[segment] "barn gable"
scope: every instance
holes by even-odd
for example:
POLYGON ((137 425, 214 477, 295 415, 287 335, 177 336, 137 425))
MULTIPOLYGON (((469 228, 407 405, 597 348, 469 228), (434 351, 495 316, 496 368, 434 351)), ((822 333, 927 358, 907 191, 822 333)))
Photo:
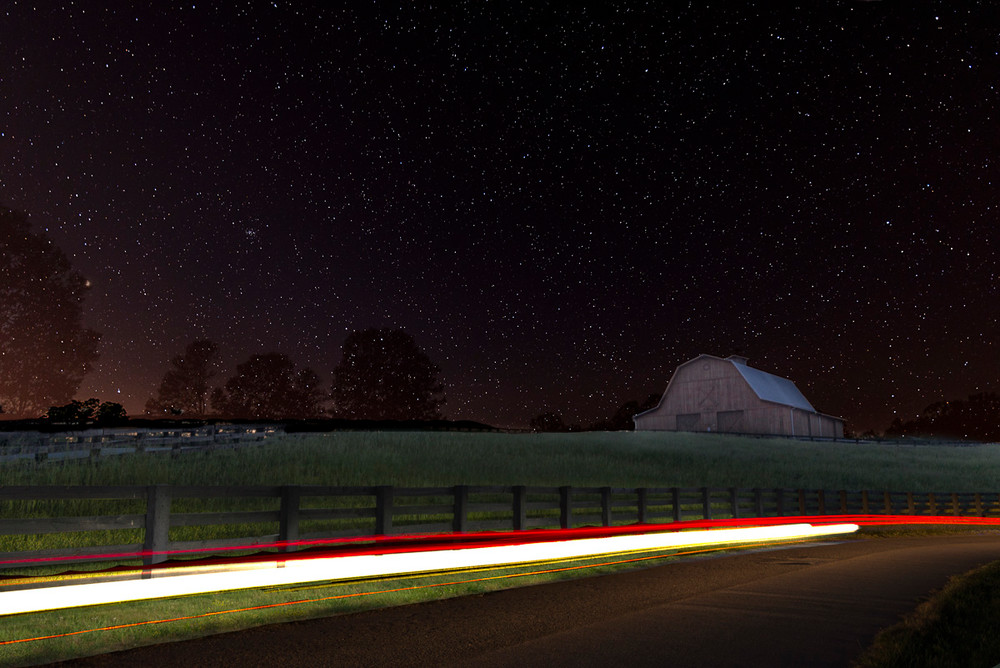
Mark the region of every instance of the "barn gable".
POLYGON ((748 366, 746 358, 734 356, 725 359, 710 355, 701 355, 680 365, 672 376, 666 390, 657 407, 634 416, 636 430, 701 431, 802 436, 843 437, 843 420, 817 412, 792 381, 748 366))

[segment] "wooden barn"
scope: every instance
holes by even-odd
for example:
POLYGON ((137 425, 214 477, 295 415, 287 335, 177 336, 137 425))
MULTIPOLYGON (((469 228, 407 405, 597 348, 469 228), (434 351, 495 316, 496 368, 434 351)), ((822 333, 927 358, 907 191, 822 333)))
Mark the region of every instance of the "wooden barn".
POLYGON ((657 407, 634 416, 635 430, 692 431, 814 437, 842 438, 844 431, 843 419, 817 412, 792 381, 748 366, 746 357, 732 356, 725 359, 704 354, 679 366, 674 373, 657 407))

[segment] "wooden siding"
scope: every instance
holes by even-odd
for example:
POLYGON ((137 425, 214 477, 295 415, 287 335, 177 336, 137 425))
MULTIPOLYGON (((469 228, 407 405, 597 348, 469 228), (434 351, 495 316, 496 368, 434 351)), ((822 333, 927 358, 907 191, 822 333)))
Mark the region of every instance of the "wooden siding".
POLYGON ((730 361, 710 356, 701 356, 681 365, 675 372, 659 405, 636 420, 636 430, 693 431, 839 438, 843 436, 843 424, 839 419, 789 406, 761 400, 730 361))

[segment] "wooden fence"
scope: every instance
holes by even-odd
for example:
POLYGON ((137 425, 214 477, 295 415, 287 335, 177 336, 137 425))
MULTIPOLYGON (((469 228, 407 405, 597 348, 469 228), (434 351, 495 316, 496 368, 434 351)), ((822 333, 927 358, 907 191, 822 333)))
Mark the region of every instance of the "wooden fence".
POLYGON ((280 425, 209 425, 184 429, 144 428, 125 428, 91 429, 72 432, 47 433, 33 432, 0 432, 0 463, 24 460, 40 463, 113 456, 141 452, 166 452, 174 454, 190 451, 211 449, 259 442, 269 437, 284 432, 280 425))
POLYGON ((0 488, 0 570, 41 562, 76 563, 116 555, 118 559, 160 563, 176 552, 200 553, 281 543, 287 552, 311 541, 343 537, 481 531, 516 531, 528 529, 680 522, 688 520, 813 515, 859 514, 1000 516, 1000 493, 938 493, 722 488, 500 487, 459 486, 434 488, 287 486, 218 487, 157 485, 104 487, 13 486, 0 488), (50 541, 48 549, 26 549, 31 537, 45 534, 50 541), (109 531, 131 542, 114 544, 109 531))

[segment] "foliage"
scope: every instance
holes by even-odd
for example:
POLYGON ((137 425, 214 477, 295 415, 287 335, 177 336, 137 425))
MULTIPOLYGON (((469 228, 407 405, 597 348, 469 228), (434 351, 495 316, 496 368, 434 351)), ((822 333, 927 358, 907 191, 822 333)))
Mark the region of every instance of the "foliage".
POLYGON ((1000 440, 1000 396, 994 393, 980 393, 969 396, 966 400, 936 402, 926 407, 916 419, 904 422, 898 416, 887 429, 886 434, 895 436, 910 435, 932 435, 984 441, 1000 440))
POLYGON ((565 423, 561 415, 554 412, 546 412, 533 417, 529 422, 529 428, 534 432, 545 432, 556 433, 569 431, 569 427, 565 423))
POLYGON ((597 422, 590 427, 591 430, 602 431, 611 431, 634 430, 633 416, 644 411, 651 409, 657 406, 661 398, 660 394, 653 393, 647 396, 644 401, 631 400, 624 403, 619 407, 614 415, 608 420, 597 422))
POLYGON ((62 406, 50 406, 45 417, 52 422, 61 423, 83 423, 92 418, 100 403, 97 398, 91 398, 83 402, 74 400, 67 404, 62 406))
POLYGON ((611 418, 604 420, 600 420, 587 427, 582 427, 578 423, 566 424, 561 414, 554 411, 547 411, 533 417, 529 422, 529 428, 534 432, 546 432, 551 433, 589 431, 630 431, 634 429, 633 416, 639 413, 654 407, 659 403, 660 394, 650 394, 644 401, 633 400, 627 401, 620 406, 611 418))
POLYGON ((98 333, 84 327, 82 320, 82 303, 90 284, 83 276, 73 271, 66 255, 44 234, 32 232, 26 216, 22 213, 0 206, 0 361, 0 402, 14 418, 39 417, 47 407, 71 400, 85 375, 97 359, 98 333))
POLYGON ((443 386, 438 380, 439 369, 408 334, 401 330, 369 329, 351 333, 344 342, 342 360, 335 370, 331 394, 334 417, 357 419, 390 420, 426 420, 441 419, 440 407, 444 404, 443 386))
POLYGON ((318 376, 311 368, 304 368, 296 373, 295 364, 285 355, 278 352, 252 356, 245 362, 237 366, 237 374, 228 379, 224 387, 216 389, 212 394, 212 407, 224 417, 242 419, 301 419, 317 417, 322 413, 320 405, 324 397, 318 376))
POLYGON ((103 402, 98 408, 95 415, 95 419, 98 425, 115 424, 127 421, 128 417, 125 409, 121 404, 112 402, 103 402))
POLYGON ((97 398, 91 398, 84 401, 73 400, 68 404, 61 406, 53 406, 48 409, 45 417, 52 422, 70 424, 85 424, 92 421, 99 425, 110 425, 127 421, 127 415, 123 406, 119 403, 105 402, 101 403, 97 398))
POLYGON ((156 396, 148 400, 145 407, 146 413, 152 415, 168 414, 201 417, 207 415, 210 380, 217 374, 218 345, 209 340, 197 340, 188 345, 184 353, 173 358, 170 362, 172 368, 165 373, 156 396))
POLYGON ((874 642, 854 664, 860 668, 891 668, 909 666, 933 666, 941 668, 994 665, 1000 657, 1000 636, 994 631, 1000 618, 1000 598, 996 595, 1000 588, 1000 562, 994 562, 959 576, 951 578, 947 585, 898 624, 879 633, 874 642))

